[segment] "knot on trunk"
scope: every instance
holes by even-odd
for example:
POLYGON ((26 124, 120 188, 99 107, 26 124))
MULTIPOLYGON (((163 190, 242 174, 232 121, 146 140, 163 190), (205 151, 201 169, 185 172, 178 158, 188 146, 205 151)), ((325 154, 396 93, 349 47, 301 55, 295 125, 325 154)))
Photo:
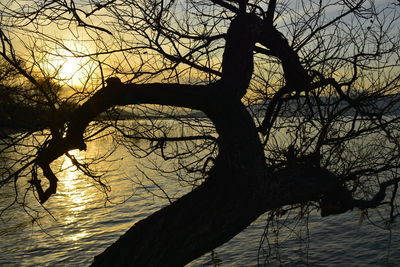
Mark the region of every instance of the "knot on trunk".
POLYGON ((121 85, 122 84, 121 80, 117 77, 112 77, 107 79, 106 80, 107 86, 110 87, 116 87, 121 85))

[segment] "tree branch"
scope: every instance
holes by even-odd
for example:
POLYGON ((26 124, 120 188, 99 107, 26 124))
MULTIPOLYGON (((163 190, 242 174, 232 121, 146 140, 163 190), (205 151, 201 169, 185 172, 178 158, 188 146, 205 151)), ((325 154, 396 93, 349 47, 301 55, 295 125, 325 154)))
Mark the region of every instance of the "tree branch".
POLYGON ((384 182, 379 185, 379 191, 369 200, 354 200, 354 206, 360 208, 360 209, 375 208, 382 204, 382 202, 384 199, 386 195, 386 189, 390 186, 394 185, 398 185, 400 182, 400 178, 396 178, 396 179, 389 180, 384 182))
POLYGON ((80 17, 77 12, 78 9, 76 9, 74 1, 71 1, 71 7, 69 8, 69 12, 70 11, 80 27, 90 28, 104 32, 112 36, 113 34, 108 30, 102 27, 97 26, 84 22, 80 17))
POLYGON ((307 91, 311 80, 307 72, 301 64, 299 57, 297 54, 289 44, 285 37, 270 23, 267 21, 263 21, 263 30, 259 37, 258 42, 269 49, 271 53, 280 59, 284 73, 286 83, 286 87, 290 88, 293 91, 300 92, 307 91))
POLYGON ((268 4, 268 8, 266 13, 265 20, 266 23, 272 25, 273 23, 274 16, 275 12, 276 4, 276 0, 270 0, 268 4))
POLYGON ((107 79, 108 85, 97 92, 86 102, 73 113, 65 137, 51 139, 44 149, 40 150, 36 159, 36 164, 43 170, 43 174, 50 182, 49 188, 43 190, 40 180, 34 175, 31 182, 37 190, 41 204, 46 202, 49 197, 56 192, 57 186, 57 179, 50 167, 51 163, 66 152, 75 149, 85 150, 86 146, 83 136, 85 129, 92 120, 101 113, 114 106, 120 105, 139 104, 156 104, 190 108, 206 111, 211 107, 210 98, 215 100, 215 106, 219 102, 223 101, 220 88, 216 84, 204 85, 157 84, 124 84, 120 82, 118 78, 107 79))
POLYGON ((212 3, 213 1, 213 3, 223 7, 235 13, 238 13, 239 11, 240 10, 236 7, 222 0, 211 0, 212 3))

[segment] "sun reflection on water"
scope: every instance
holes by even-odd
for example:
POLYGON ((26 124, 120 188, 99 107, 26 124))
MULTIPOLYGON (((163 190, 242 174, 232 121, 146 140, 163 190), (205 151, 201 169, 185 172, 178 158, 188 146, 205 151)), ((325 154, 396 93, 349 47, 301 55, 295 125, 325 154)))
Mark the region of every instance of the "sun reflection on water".
MULTIPOLYGON (((62 179, 61 179, 63 190, 64 190, 70 194, 74 195, 76 193, 79 181, 79 179, 82 174, 76 166, 75 167, 72 161, 68 156, 64 155, 63 161, 61 167, 63 171, 62 175, 61 173, 62 179)), ((80 154, 81 153, 77 150, 69 151, 69 155, 73 157, 79 161, 84 159, 84 156, 80 154)), ((82 203, 82 199, 77 198, 74 202, 78 203, 82 203)))
MULTIPOLYGON (((83 173, 74 165, 72 161, 68 156, 64 155, 62 160, 61 167, 62 171, 59 176, 60 177, 59 184, 59 189, 58 189, 60 197, 59 201, 61 201, 64 203, 63 208, 63 222, 68 225, 76 222, 79 218, 79 213, 87 209, 88 204, 93 201, 91 198, 91 193, 87 190, 88 188, 85 184, 83 177, 83 173)), ((78 150, 69 151, 69 155, 79 161, 83 161, 85 158, 84 154, 78 150)), ((83 231, 79 233, 68 237, 68 239, 72 239, 76 240, 86 235, 83 231)))
POLYGON ((76 232, 78 233, 68 235, 66 238, 68 241, 78 241, 83 238, 89 235, 89 233, 87 232, 76 232))

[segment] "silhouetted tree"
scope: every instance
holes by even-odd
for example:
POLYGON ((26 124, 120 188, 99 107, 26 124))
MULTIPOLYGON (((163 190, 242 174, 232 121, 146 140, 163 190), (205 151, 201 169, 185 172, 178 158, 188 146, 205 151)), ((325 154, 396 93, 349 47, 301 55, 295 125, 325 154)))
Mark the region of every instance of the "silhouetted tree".
MULTIPOLYGON (((137 266, 181 266, 226 242, 240 232, 263 213, 280 214, 293 207, 317 207, 323 216, 342 213, 355 208, 366 209, 387 205, 390 221, 398 216, 396 199, 399 177, 399 82, 399 50, 398 7, 393 3, 375 5, 373 1, 242 1, 224 0, 152 1, 80 1, 32 3, 15 7, 2 6, 0 55, 41 92, 46 91, 30 71, 41 65, 33 57, 27 66, 19 64, 16 45, 29 47, 31 54, 45 53, 52 46, 70 51, 75 57, 86 57, 98 63, 99 76, 88 73, 88 81, 102 80, 100 87, 93 95, 85 83, 82 91, 72 88, 81 105, 67 118, 60 116, 49 126, 51 130, 44 142, 36 144, 37 149, 21 168, 2 178, 0 185, 9 183, 23 175, 31 175, 29 183, 42 204, 57 191, 57 178, 50 164, 72 149, 85 150, 90 134, 87 126, 101 113, 117 106, 157 105, 202 111, 212 123, 213 131, 205 127, 194 136, 169 136, 168 129, 155 123, 153 130, 142 131, 117 124, 113 125, 122 143, 139 153, 131 139, 143 139, 152 143, 147 154, 158 153, 164 159, 174 158, 182 163, 176 170, 180 180, 195 185, 193 190, 130 228, 121 238, 94 259, 94 266, 128 265, 137 266), (65 43, 39 30, 31 33, 40 37, 42 45, 15 40, 19 32, 28 32, 27 26, 40 30, 55 26, 91 44, 93 50, 84 52, 68 47, 65 43), (173 143, 184 143, 191 148, 188 152, 179 145, 166 156, 166 146, 173 143)), ((49 95, 45 100, 56 112, 59 108, 49 95)))

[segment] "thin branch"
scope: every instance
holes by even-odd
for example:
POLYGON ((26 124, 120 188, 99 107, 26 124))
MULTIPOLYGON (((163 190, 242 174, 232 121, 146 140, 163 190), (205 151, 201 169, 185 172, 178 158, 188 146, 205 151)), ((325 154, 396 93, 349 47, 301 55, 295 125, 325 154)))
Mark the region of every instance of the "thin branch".
POLYGON ((316 29, 304 40, 296 47, 296 51, 298 51, 308 43, 319 31, 323 30, 332 25, 341 19, 348 15, 352 13, 360 7, 364 1, 362 0, 361 0, 353 7, 346 12, 342 14, 326 24, 321 26, 316 29))
POLYGON ((238 13, 239 11, 240 10, 236 7, 230 4, 225 1, 221 0, 211 0, 212 3, 213 1, 213 3, 225 8, 235 13, 238 13))
POLYGON ((372 199, 368 200, 354 200, 354 207, 357 207, 361 209, 374 208, 375 208, 382 204, 382 201, 385 199, 386 195, 386 189, 390 186, 394 185, 397 189, 398 183, 400 183, 400 178, 396 178, 396 179, 389 180, 384 182, 379 185, 379 190, 372 199))
POLYGON ((267 10, 265 19, 264 19, 266 23, 272 25, 273 23, 274 17, 276 6, 276 0, 270 0, 268 4, 268 8, 267 10))
POLYGON ((89 24, 83 21, 79 16, 77 12, 77 10, 73 1, 71 1, 71 5, 70 12, 72 12, 73 16, 76 20, 78 22, 78 26, 89 28, 92 28, 96 30, 102 31, 112 36, 113 34, 108 30, 104 28, 97 26, 89 24))

